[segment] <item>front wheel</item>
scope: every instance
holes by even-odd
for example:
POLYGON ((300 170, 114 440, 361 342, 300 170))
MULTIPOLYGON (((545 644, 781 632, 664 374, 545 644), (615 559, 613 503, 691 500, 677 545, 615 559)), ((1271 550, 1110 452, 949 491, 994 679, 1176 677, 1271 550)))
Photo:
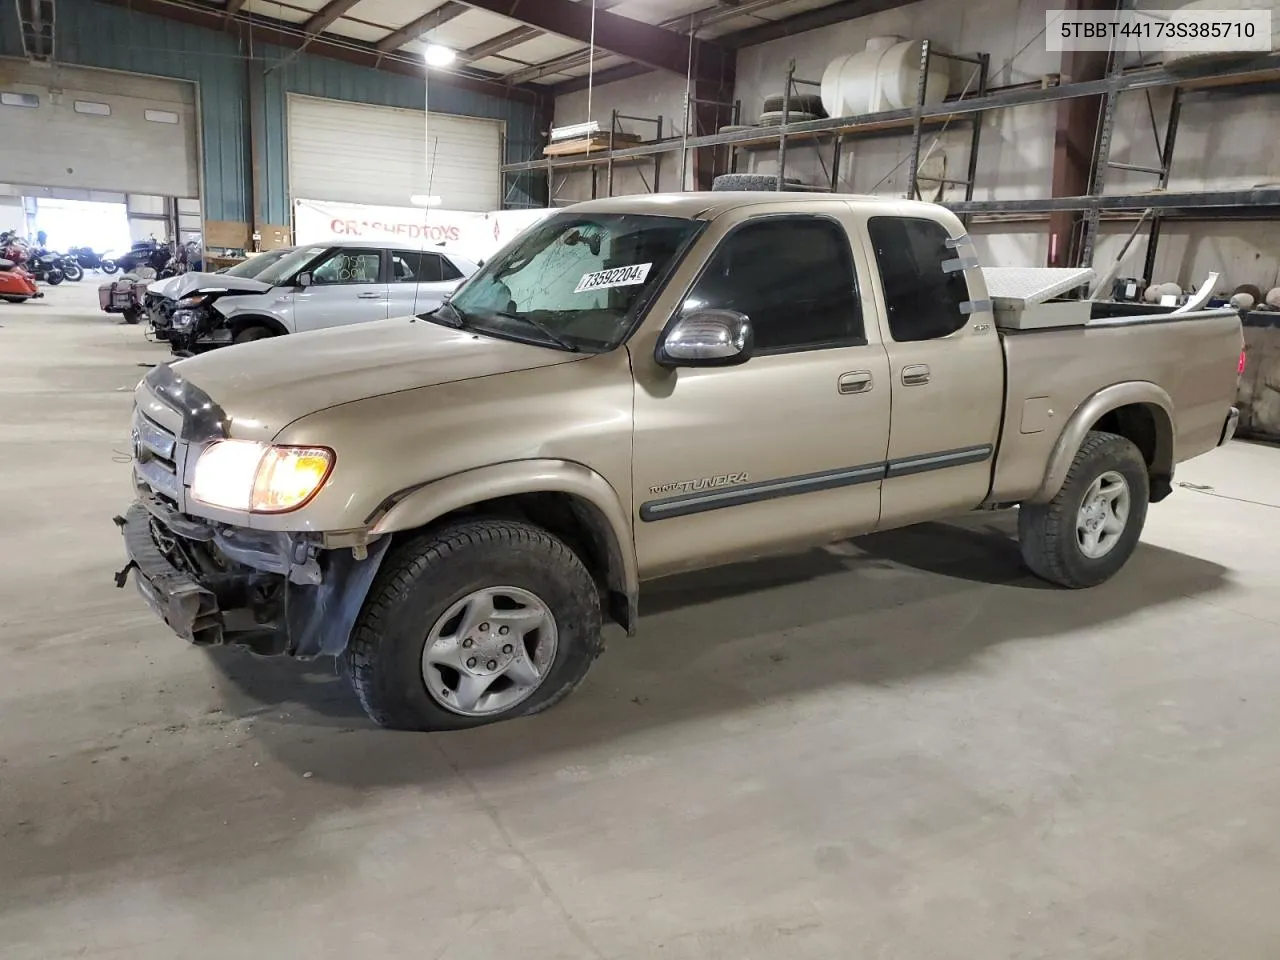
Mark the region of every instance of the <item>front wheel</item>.
POLYGON ((599 590, 581 560, 565 543, 541 528, 517 520, 477 519, 450 525, 407 541, 387 555, 341 660, 369 718, 385 727, 424 731, 461 729, 538 712, 560 701, 579 684, 602 647, 599 590))
POLYGON ((239 331, 233 338, 233 344, 240 344, 255 341, 272 337, 274 335, 272 331, 262 326, 252 326, 239 331))
POLYGON ((49 285, 54 286, 61 284, 65 278, 63 272, 59 269, 55 268, 48 271, 45 276, 45 280, 49 285))
POLYGON ((100 264, 99 269, 105 274, 110 275, 115 273, 119 270, 119 266, 114 260, 108 259, 103 259, 100 264))
POLYGON ((1135 550, 1145 522, 1149 500, 1149 474, 1143 455, 1131 441, 1116 434, 1094 431, 1089 433, 1078 451, 1061 490, 1046 504, 1023 504, 1019 511, 1019 537, 1023 560, 1034 574, 1053 583, 1075 589, 1101 584, 1119 571, 1135 550))
POLYGON ((78 263, 68 262, 62 268, 66 279, 73 282, 77 282, 83 278, 83 269, 78 263))

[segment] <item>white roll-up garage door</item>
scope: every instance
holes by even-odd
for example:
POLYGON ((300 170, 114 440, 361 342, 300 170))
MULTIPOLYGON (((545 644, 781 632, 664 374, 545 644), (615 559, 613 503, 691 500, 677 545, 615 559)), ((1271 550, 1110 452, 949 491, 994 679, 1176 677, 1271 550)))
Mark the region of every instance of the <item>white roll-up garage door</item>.
POLYGON ((80 68, 31 66, 20 60, 0 57, 0 180, 13 184, 108 191, 185 198, 199 197, 195 87, 188 82, 80 68))
POLYGON ((288 107, 289 192, 294 199, 324 200, 401 207, 410 205, 412 196, 437 196, 445 209, 487 211, 500 208, 501 122, 490 120, 424 112, 289 94, 288 107), (429 142, 432 161, 427 160, 429 142))

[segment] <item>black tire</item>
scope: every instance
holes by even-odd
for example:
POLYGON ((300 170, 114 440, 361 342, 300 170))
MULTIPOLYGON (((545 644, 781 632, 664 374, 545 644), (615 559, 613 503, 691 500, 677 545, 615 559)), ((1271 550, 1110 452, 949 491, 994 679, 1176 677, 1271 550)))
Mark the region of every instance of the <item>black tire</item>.
MULTIPOLYGON (((723 174, 715 178, 712 187, 713 191, 772 191, 777 189, 777 177, 773 175, 745 174, 723 174)), ((800 186, 800 180, 793 178, 786 178, 784 186, 800 186)))
POLYGON ((23 296, 2 296, 0 299, 7 303, 16 304, 20 304, 25 302, 31 298, 23 296))
MULTIPOLYGON (((789 113, 793 115, 798 112, 811 114, 815 117, 826 117, 826 111, 821 96, 816 94, 801 94, 793 93, 787 105, 789 113)), ((761 115, 774 112, 781 113, 784 107, 784 98, 782 94, 777 94, 766 97, 761 109, 761 115)))
POLYGON ((65 278, 64 275, 60 269, 52 269, 46 275, 45 282, 52 286, 55 286, 61 284, 65 278))
POLYGON ((134 325, 140 323, 143 315, 142 308, 135 306, 123 309, 122 313, 125 324, 134 325))
POLYGON ((108 259, 103 259, 100 264, 100 270, 105 274, 111 275, 115 273, 119 270, 119 266, 115 261, 108 259))
POLYGON ((521 521, 493 518, 468 520, 417 536, 394 548, 385 559, 356 624, 341 662, 365 711, 379 726, 422 731, 463 729, 539 712, 561 701, 579 685, 602 648, 599 589, 579 558, 566 544, 543 529, 521 521), (554 616, 558 637, 555 654, 540 685, 526 699, 503 712, 476 717, 458 714, 441 706, 428 690, 422 674, 422 655, 431 626, 454 604, 476 590, 498 585, 522 588, 540 597, 554 616))
POLYGON ((272 331, 265 327, 261 326, 250 326, 243 329, 236 334, 233 339, 233 344, 240 344, 269 338, 275 335, 272 331))
POLYGON ((1087 435, 1073 461, 1062 489, 1047 504, 1023 504, 1019 511, 1019 537, 1022 556, 1029 569, 1044 580, 1073 589, 1095 586, 1111 578, 1123 567, 1135 549, 1144 526, 1149 502, 1149 472, 1142 454, 1130 440, 1116 434, 1094 431, 1087 435), (1094 482, 1108 472, 1118 473, 1127 483, 1129 495, 1129 506, 1124 528, 1111 549, 1102 557, 1090 558, 1083 552, 1077 533, 1077 518, 1085 497, 1094 482))
POLYGON ((84 273, 82 267, 77 263, 67 263, 62 269, 65 277, 68 281, 77 282, 83 278, 84 273))
MULTIPOLYGON (((757 121, 759 127, 769 127, 778 126, 783 123, 784 115, 780 110, 760 114, 757 121)), ((805 122, 820 119, 818 115, 793 109, 785 116, 787 124, 805 122)))

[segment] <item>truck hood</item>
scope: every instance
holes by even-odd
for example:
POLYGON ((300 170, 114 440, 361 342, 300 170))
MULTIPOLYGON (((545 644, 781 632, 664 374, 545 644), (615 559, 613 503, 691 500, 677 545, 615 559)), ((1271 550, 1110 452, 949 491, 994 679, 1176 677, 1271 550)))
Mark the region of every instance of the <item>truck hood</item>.
POLYGON ((210 352, 172 364, 172 373, 204 392, 223 411, 233 437, 268 441, 297 418, 350 402, 430 386, 567 363, 590 355, 503 340, 426 321, 398 318, 256 341, 210 352))
POLYGON ((211 273, 194 272, 184 274, 153 283, 148 286, 148 292, 160 294, 176 301, 201 290, 230 291, 244 293, 264 293, 272 289, 272 285, 255 280, 211 273))

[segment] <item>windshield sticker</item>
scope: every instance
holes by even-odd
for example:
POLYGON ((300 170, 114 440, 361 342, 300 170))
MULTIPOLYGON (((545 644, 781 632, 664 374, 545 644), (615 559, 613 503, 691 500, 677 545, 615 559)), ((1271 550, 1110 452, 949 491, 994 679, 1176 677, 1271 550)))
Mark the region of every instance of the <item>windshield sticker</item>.
POLYGON ((612 268, 583 275, 573 292, 578 293, 602 289, 644 284, 653 263, 645 263, 621 267, 612 268))

